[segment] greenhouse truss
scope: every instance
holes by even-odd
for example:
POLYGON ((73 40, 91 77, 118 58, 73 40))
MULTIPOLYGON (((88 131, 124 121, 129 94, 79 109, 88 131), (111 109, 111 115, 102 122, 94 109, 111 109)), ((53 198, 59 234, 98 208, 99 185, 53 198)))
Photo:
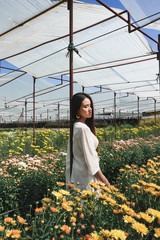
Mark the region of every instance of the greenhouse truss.
MULTIPOLYGON (((150 8, 150 0, 133 0, 132 2, 124 0, 119 0, 123 5, 125 10, 108 7, 104 1, 96 0, 95 4, 91 4, 78 1, 73 1, 73 40, 74 44, 73 51, 73 93, 80 91, 84 91, 92 95, 95 107, 95 113, 97 117, 105 115, 109 118, 115 116, 138 117, 145 112, 149 112, 160 111, 160 82, 159 69, 160 47, 158 44, 158 36, 156 40, 142 30, 143 28, 152 29, 158 32, 160 29, 160 4, 159 0, 153 0, 150 8), (148 40, 153 41, 157 49, 153 49, 148 40)), ((69 119, 70 75, 69 54, 70 28, 68 4, 67 1, 39 0, 11 0, 1 0, 0 5, 0 90, 0 122, 23 121, 26 113, 28 121, 37 120, 35 121, 48 120, 53 121, 60 117, 62 119, 69 119)))

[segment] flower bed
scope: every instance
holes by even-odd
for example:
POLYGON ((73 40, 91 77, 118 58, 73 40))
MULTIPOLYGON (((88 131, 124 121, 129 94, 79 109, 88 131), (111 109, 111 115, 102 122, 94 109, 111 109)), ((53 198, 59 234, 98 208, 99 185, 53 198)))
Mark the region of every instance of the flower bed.
POLYGON ((100 183, 90 183, 91 190, 84 190, 82 192, 71 183, 67 185, 70 187, 70 192, 65 190, 65 184, 62 182, 57 182, 57 188, 49 190, 47 196, 42 199, 41 203, 37 203, 34 216, 29 211, 25 218, 15 214, 11 217, 7 216, 1 217, 0 230, 0 235, 1 239, 27 239, 38 240, 42 239, 48 240, 63 239, 67 240, 72 239, 78 240, 79 239, 101 240, 112 239, 130 240, 141 239, 159 239, 160 235, 160 211, 159 207, 160 189, 160 165, 159 161, 160 157, 148 160, 147 164, 140 168, 135 165, 130 166, 126 164, 125 168, 121 169, 118 184, 109 188, 100 183))

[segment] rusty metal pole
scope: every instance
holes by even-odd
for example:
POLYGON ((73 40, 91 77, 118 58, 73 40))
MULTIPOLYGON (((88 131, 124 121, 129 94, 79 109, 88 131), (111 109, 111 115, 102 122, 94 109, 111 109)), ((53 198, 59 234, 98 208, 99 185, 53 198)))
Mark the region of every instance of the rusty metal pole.
POLYGON ((36 79, 37 78, 33 77, 33 145, 35 145, 35 87, 36 79))
POLYGON ((58 101, 58 129, 60 129, 60 105, 58 101))
POLYGON ((159 87, 159 93, 160 91, 160 33, 158 36, 158 46, 157 59, 159 62, 159 71, 158 75, 159 87))
POLYGON ((27 99, 25 99, 25 131, 27 131, 27 99))
POLYGON ((114 92, 114 119, 115 133, 115 140, 116 138, 116 92, 114 92))
POLYGON ((137 98, 137 106, 138 118, 138 125, 139 123, 139 117, 140 119, 139 112, 139 101, 140 97, 138 95, 137 98))
POLYGON ((156 99, 154 98, 153 97, 154 101, 154 114, 155 126, 156 124, 156 99))
POLYGON ((69 68, 70 68, 69 72, 70 76, 70 177, 72 172, 73 158, 73 150, 72 152, 73 146, 72 140, 73 134, 73 127, 72 110, 71 99, 73 95, 73 48, 70 46, 73 46, 73 0, 68 0, 69 19, 69 44, 70 48, 68 48, 69 50, 69 59, 70 57, 69 64, 69 68))

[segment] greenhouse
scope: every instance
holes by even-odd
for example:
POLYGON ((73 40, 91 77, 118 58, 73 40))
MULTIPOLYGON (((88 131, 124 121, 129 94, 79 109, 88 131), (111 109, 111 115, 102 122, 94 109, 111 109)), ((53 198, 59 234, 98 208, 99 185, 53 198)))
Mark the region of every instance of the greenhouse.
POLYGON ((160 239, 160 61, 160 0, 83 0, 79 1, 69 0, 0 0, 0 7, 0 185, 0 240, 10 239, 31 240, 134 240, 153 240, 160 239), (76 101, 76 95, 81 99, 76 101))

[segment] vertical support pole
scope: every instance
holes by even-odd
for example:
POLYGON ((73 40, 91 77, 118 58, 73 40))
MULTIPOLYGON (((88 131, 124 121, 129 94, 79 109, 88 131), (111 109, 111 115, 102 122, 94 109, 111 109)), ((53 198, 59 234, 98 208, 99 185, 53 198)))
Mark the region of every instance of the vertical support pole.
POLYGON ((84 94, 84 90, 85 88, 86 87, 82 86, 82 91, 84 94))
POLYGON ((60 105, 58 101, 58 130, 60 127, 60 105))
POLYGON ((25 99, 25 131, 27 131, 27 99, 25 99))
POLYGON ((114 92, 114 118, 115 132, 115 140, 116 138, 116 92, 114 92))
POLYGON ((157 56, 157 60, 159 60, 159 71, 158 75, 159 87, 159 93, 160 91, 160 33, 158 36, 158 49, 157 56))
POLYGON ((47 123, 49 119, 49 109, 47 109, 47 123))
MULTIPOLYGON (((71 99, 73 95, 73 48, 71 48, 69 52, 70 72, 69 70, 70 78, 70 177, 72 172, 73 159, 72 148, 73 150, 72 143, 73 131, 73 127, 72 110, 71 99)), ((68 0, 69 19, 69 44, 70 46, 73 45, 73 0, 68 0)))
POLYGON ((36 79, 37 78, 33 77, 33 145, 35 145, 35 87, 36 79))
POLYGON ((155 126, 156 124, 156 99, 154 99, 154 114, 155 126))
POLYGON ((139 122, 139 117, 140 119, 139 112, 139 101, 140 97, 138 95, 137 98, 137 106, 138 118, 138 124, 139 122))

